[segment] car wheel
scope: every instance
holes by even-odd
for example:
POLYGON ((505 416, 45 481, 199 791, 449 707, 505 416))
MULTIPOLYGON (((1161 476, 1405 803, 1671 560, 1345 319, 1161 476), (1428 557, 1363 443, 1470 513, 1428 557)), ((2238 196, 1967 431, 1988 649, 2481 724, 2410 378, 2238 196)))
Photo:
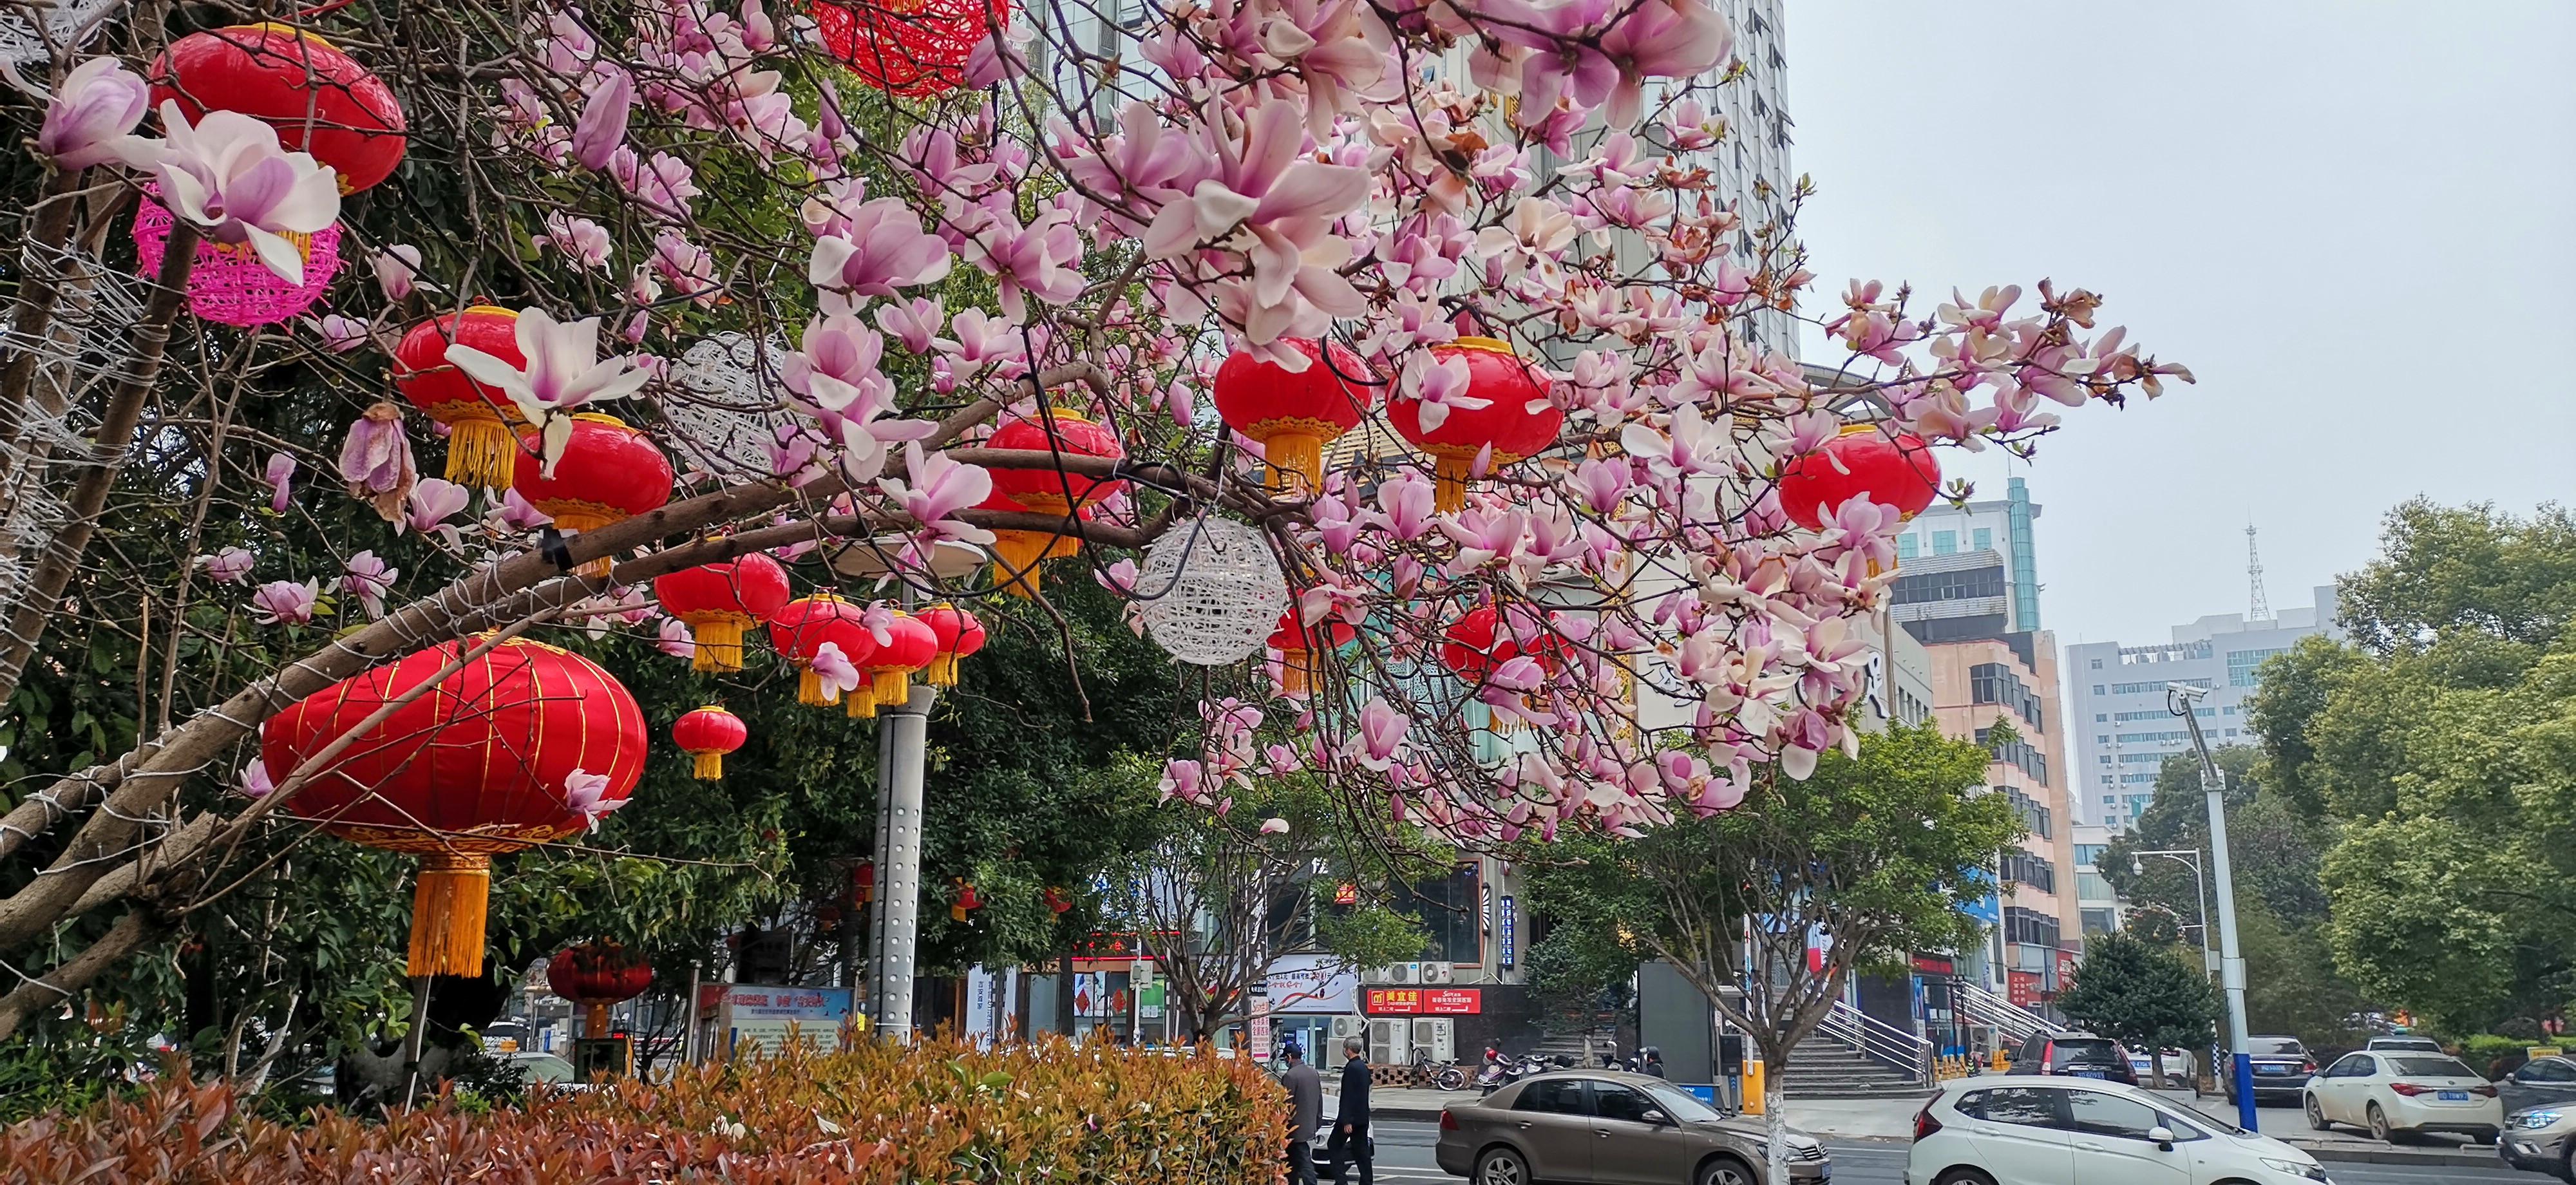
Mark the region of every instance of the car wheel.
POLYGON ((1473 1185, 1533 1185, 1525 1160, 1516 1152, 1507 1148, 1495 1148, 1487 1151, 1478 1161, 1473 1185))
POLYGON ((2576 1141, 2571 1141, 2567 1150, 2562 1156, 2558 1169, 2558 1175, 2571 1185, 2576 1185, 2576 1141))
POLYGON ((2304 1101, 2304 1109, 2307 1121, 2312 1130, 2327 1131, 2333 1126, 2325 1117, 2316 1098, 2310 1095, 2304 1101))
POLYGON ((1938 1178, 1934 1185, 1996 1185, 1994 1178, 1979 1170, 1966 1168, 1952 1169, 1938 1178))
POLYGON ((2375 1102, 2368 1104, 2366 1114, 2369 1131, 2373 1138, 2384 1142, 2395 1143, 2394 1134, 2380 1105, 2375 1102))
POLYGON ((1762 1179, 1752 1167, 1737 1159, 1722 1156, 1714 1159, 1703 1168, 1698 1179, 1698 1185, 1756 1185, 1762 1179))

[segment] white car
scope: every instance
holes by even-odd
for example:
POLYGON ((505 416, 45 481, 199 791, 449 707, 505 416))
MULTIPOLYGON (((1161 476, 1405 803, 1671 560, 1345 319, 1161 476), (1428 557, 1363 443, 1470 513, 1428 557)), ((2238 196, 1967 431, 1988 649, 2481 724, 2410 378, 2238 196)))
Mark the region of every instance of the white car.
POLYGON ((2369 1051, 2348 1054, 2311 1079, 2302 1094, 2308 1125, 2321 1132, 2338 1123, 2366 1127, 2374 1138, 2392 1142, 2401 1136, 2433 1132, 2461 1133, 2491 1145, 2497 1139, 2504 1117, 2498 1088, 2452 1056, 2404 1051, 2369 1051))
POLYGON ((1918 1113, 1906 1185, 2303 1185, 2331 1180, 2310 1154, 2138 1088, 2111 1082, 2073 1082, 2063 1077, 2008 1075, 1953 1079, 1918 1113))

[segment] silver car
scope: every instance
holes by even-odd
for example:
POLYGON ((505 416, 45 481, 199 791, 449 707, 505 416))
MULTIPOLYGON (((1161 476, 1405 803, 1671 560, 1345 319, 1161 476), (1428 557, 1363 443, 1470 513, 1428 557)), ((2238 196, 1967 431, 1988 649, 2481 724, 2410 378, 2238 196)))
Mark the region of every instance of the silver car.
MULTIPOLYGON (((1473 1185, 1531 1185, 1538 1181, 1612 1185, 1754 1185, 1762 1180, 1768 1145, 1762 1120, 1727 1116, 1663 1079, 1634 1073, 1572 1071, 1538 1075, 1507 1086, 1480 1100, 1450 1104, 1443 1112, 1435 1155, 1442 1171, 1468 1177, 1473 1185)), ((1787 1137, 1792 1180, 1803 1182, 1829 1181, 1832 1167, 1820 1142, 1794 1132, 1787 1137)))

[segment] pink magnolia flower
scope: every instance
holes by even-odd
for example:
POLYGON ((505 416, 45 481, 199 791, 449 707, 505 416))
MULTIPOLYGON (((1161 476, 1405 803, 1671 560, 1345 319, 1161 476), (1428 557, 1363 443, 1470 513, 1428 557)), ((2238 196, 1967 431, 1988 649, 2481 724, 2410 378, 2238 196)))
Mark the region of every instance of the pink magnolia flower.
POLYGON ((1410 721, 1405 715, 1381 698, 1372 698, 1363 709, 1358 731, 1350 741, 1350 755, 1363 767, 1382 773, 1390 769, 1403 748, 1410 721))
POLYGON ((551 524, 553 520, 551 515, 534 507, 514 488, 503 492, 487 513, 486 519, 503 532, 523 534, 551 524))
POLYGON ((470 503, 471 493, 467 488, 440 478, 430 478, 419 481, 410 491, 405 517, 396 521, 396 534, 400 534, 405 527, 424 534, 453 529, 445 526, 447 520, 465 509, 470 503))
POLYGON ((1193 760, 1169 760, 1158 786, 1159 798, 1165 802, 1176 797, 1189 803, 1199 801, 1205 792, 1201 788, 1204 772, 1201 762, 1193 760))
POLYGON ((376 500, 379 512, 390 520, 399 518, 396 512, 416 478, 413 454, 404 429, 402 407, 386 400, 373 404, 351 425, 337 464, 352 497, 376 500))
POLYGON ((284 580, 270 582, 255 590, 252 596, 252 608, 261 624, 305 624, 311 621, 321 592, 318 581, 309 579, 301 583, 284 580))
POLYGON ((112 161, 149 169, 160 145, 131 133, 150 109, 148 85, 113 57, 101 56, 75 66, 49 101, 34 145, 37 152, 53 159, 57 167, 72 173, 112 161))
POLYGON ((1417 415, 1422 431, 1431 432, 1441 426, 1451 410, 1478 410, 1491 405, 1491 400, 1469 394, 1471 380, 1466 360, 1455 355, 1433 362, 1427 353, 1416 354, 1417 364, 1409 369, 1413 395, 1420 402, 1417 415))
POLYGON ((908 304, 890 303, 877 309, 874 320, 885 334, 900 341, 914 354, 927 354, 936 349, 955 351, 959 343, 938 336, 946 320, 943 300, 935 298, 914 298, 908 304))
POLYGON ((1435 521, 1436 493, 1432 483, 1421 480, 1417 474, 1407 472, 1397 478, 1381 483, 1378 491, 1379 511, 1370 516, 1400 540, 1410 541, 1423 535, 1435 521))
POLYGON ((546 234, 534 241, 560 251, 572 262, 583 268, 608 272, 612 251, 612 241, 607 229, 589 218, 566 218, 562 213, 549 213, 545 221, 546 234))
POLYGON ((291 499, 293 476, 298 467, 297 461, 291 455, 281 452, 272 452, 267 461, 264 472, 264 480, 273 488, 270 505, 273 512, 283 514, 291 499))
POLYGON ((981 545, 991 543, 996 536, 982 528, 948 518, 957 511, 975 506, 989 498, 992 488, 991 474, 982 467, 956 462, 944 452, 925 454, 917 441, 905 444, 906 471, 911 480, 879 478, 879 487, 928 532, 940 538, 981 545))
POLYGON ((306 153, 284 151, 271 124, 235 111, 213 110, 192 126, 174 98, 161 104, 168 145, 155 164, 163 201, 174 215, 200 225, 211 240, 231 244, 248 243, 271 271, 294 285, 304 283, 304 255, 282 234, 319 232, 337 220, 341 202, 336 173, 306 153))
POLYGON ((370 343, 373 329, 369 324, 338 314, 327 314, 319 318, 303 318, 303 324, 321 338, 325 349, 337 354, 350 353, 370 343))
POLYGON ((590 830, 594 830, 605 817, 624 806, 630 799, 622 798, 610 800, 606 797, 610 783, 607 775, 590 773, 580 767, 566 773, 563 791, 566 808, 584 817, 590 830))
POLYGON ((232 546, 211 555, 198 556, 196 563, 205 569, 210 577, 221 582, 238 584, 244 582, 255 565, 255 554, 244 548, 232 546))
POLYGON ((573 157, 584 167, 595 171, 607 169, 624 140, 635 96, 633 78, 625 70, 608 68, 590 75, 594 89, 586 101, 571 136, 570 145, 573 157))
POLYGON ((826 297, 826 312, 850 310, 860 297, 896 297, 896 289, 937 282, 948 274, 953 262, 947 242, 925 231, 919 216, 898 198, 881 198, 864 203, 853 213, 846 233, 818 238, 809 264, 808 281, 826 297))
POLYGON ((389 566, 369 549, 353 555, 344 563, 344 574, 339 583, 340 590, 356 597, 361 603, 370 617, 382 617, 384 599, 400 575, 400 570, 389 566))
POLYGON ((1263 821, 1258 830, 1260 834, 1267 835, 1289 833, 1290 825, 1286 819, 1279 817, 1272 817, 1263 821))
POLYGON ((394 244, 375 254, 372 260, 372 270, 381 290, 389 301, 400 302, 414 292, 417 269, 423 259, 418 248, 408 244, 394 244))
POLYGON ((573 410, 591 402, 619 398, 638 390, 653 376, 628 356, 598 357, 599 317, 559 324, 543 308, 529 308, 518 316, 515 328, 515 341, 526 360, 526 370, 488 353, 462 344, 449 344, 443 356, 469 376, 506 394, 529 423, 542 425, 542 475, 550 477, 571 436, 573 410))
POLYGON ((277 788, 262 759, 254 758, 239 772, 235 792, 246 798, 256 801, 273 792, 277 788))
POLYGON ((1007 213, 997 214, 967 240, 961 254, 998 280, 1001 309, 1012 322, 1026 318, 1025 293, 1049 304, 1063 304, 1080 295, 1086 284, 1079 270, 1083 242, 1069 211, 1059 208, 1047 211, 1026 227, 1007 213))
POLYGON ((817 648, 808 665, 819 677, 827 693, 836 699, 841 693, 852 691, 868 681, 868 676, 859 670, 836 643, 827 641, 817 648))
POLYGON ((696 644, 686 624, 675 618, 665 618, 659 624, 656 646, 662 653, 679 659, 694 659, 696 644))

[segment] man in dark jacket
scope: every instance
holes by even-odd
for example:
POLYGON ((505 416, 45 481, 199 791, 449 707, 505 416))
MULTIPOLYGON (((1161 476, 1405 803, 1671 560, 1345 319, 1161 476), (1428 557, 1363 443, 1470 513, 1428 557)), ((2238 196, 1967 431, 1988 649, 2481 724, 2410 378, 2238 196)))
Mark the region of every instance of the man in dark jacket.
POLYGON ((1321 1118, 1321 1085, 1319 1073, 1303 1060, 1300 1048, 1292 1041, 1283 1046, 1283 1055, 1288 1064, 1280 1077, 1292 1106, 1291 1124, 1286 1152, 1289 1185, 1317 1185, 1317 1173, 1312 1156, 1312 1140, 1321 1118))
POLYGON ((1358 1166, 1360 1185, 1373 1185, 1373 1169, 1370 1145, 1369 1112, 1370 1071, 1365 1058, 1366 1043, 1364 1038, 1355 1036, 1344 1039, 1344 1050, 1347 1056, 1340 1083, 1339 1108, 1333 1133, 1328 1144, 1328 1155, 1332 1161, 1331 1178, 1335 1185, 1343 1185, 1347 1169, 1355 1162, 1358 1166))

